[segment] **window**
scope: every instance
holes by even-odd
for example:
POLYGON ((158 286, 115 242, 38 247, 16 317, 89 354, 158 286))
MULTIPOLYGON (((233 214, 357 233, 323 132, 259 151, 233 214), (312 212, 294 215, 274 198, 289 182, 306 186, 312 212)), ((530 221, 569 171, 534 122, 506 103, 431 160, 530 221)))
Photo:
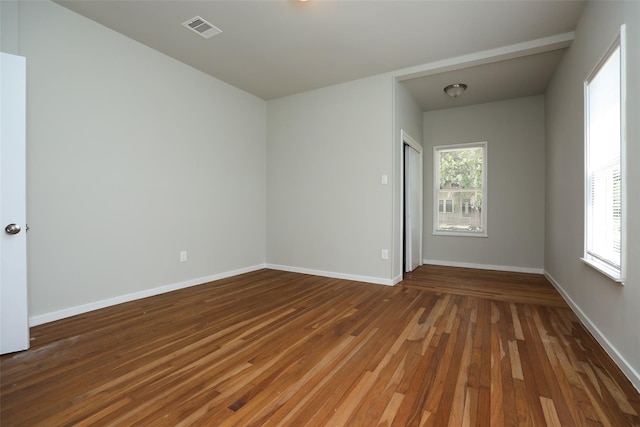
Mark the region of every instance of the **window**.
POLYGON ((471 207, 471 199, 467 198, 462 200, 462 214, 464 217, 468 217, 471 216, 472 212, 471 207))
POLYGON ((586 263, 616 281, 623 282, 624 228, 624 191, 625 187, 623 166, 624 154, 624 95, 625 91, 623 59, 624 57, 623 28, 619 37, 585 82, 585 250, 583 259, 586 263))
POLYGON ((438 146, 434 147, 434 234, 449 235, 486 237, 486 186, 487 142, 482 142, 475 143, 438 146))
POLYGON ((445 200, 441 199, 439 201, 439 212, 442 213, 453 213, 453 199, 449 199, 445 200))

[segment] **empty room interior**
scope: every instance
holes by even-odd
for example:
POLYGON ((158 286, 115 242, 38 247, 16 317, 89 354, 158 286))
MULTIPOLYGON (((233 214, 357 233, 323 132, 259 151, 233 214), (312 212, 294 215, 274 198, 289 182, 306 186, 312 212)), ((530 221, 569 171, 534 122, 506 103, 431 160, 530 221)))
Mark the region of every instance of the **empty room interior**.
POLYGON ((640 2, 636 1, 43 1, 0 1, 2 68, 2 333, 0 426, 119 425, 303 426, 458 425, 640 426, 640 222, 632 219, 640 207, 640 2), (7 214, 9 187, 21 187, 22 221, 7 214), (15 128, 22 145, 21 159, 8 161, 15 128), (8 103, 15 88, 23 104, 8 103), (9 164, 25 164, 22 173, 9 164), (616 131, 599 131, 611 123, 616 131))

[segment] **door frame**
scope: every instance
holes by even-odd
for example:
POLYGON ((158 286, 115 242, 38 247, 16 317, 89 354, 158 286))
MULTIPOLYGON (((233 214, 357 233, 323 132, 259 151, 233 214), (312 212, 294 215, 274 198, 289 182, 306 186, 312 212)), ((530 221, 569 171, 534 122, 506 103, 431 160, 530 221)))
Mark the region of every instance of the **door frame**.
POLYGON ((419 265, 423 265, 423 257, 424 207, 423 168, 423 148, 421 144, 417 142, 414 138, 403 129, 401 129, 401 160, 400 165, 401 173, 400 210, 400 219, 402 238, 402 257, 401 268, 403 277, 406 270, 406 260, 407 250, 406 225, 405 198, 406 188, 405 165, 405 156, 404 151, 405 144, 418 152, 419 156, 418 169, 419 196, 418 204, 420 208, 419 225, 419 265))

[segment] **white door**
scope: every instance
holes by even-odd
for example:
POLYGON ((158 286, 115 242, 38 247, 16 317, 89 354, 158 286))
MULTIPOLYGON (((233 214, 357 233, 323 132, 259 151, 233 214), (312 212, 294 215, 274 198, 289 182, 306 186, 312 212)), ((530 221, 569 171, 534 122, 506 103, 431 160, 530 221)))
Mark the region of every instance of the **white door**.
POLYGON ((415 270, 418 266, 422 265, 422 159, 420 151, 410 145, 404 145, 404 185, 405 239, 405 272, 409 272, 415 270))
POLYGON ((0 219, 0 354, 24 350, 29 347, 29 338, 26 271, 26 229, 25 188, 25 152, 26 78, 25 58, 5 53, 0 53, 0 219))

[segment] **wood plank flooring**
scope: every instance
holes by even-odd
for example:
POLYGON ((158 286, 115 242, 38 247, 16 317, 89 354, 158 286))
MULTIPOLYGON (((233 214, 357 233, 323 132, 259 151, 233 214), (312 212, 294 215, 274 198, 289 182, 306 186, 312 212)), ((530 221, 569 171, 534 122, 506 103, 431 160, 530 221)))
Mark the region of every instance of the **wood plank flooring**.
POLYGON ((93 312, 32 328, 32 349, 0 358, 0 426, 191 426, 640 426, 640 396, 542 276, 425 266, 408 275, 400 285, 390 287, 269 270, 263 270, 93 312))

